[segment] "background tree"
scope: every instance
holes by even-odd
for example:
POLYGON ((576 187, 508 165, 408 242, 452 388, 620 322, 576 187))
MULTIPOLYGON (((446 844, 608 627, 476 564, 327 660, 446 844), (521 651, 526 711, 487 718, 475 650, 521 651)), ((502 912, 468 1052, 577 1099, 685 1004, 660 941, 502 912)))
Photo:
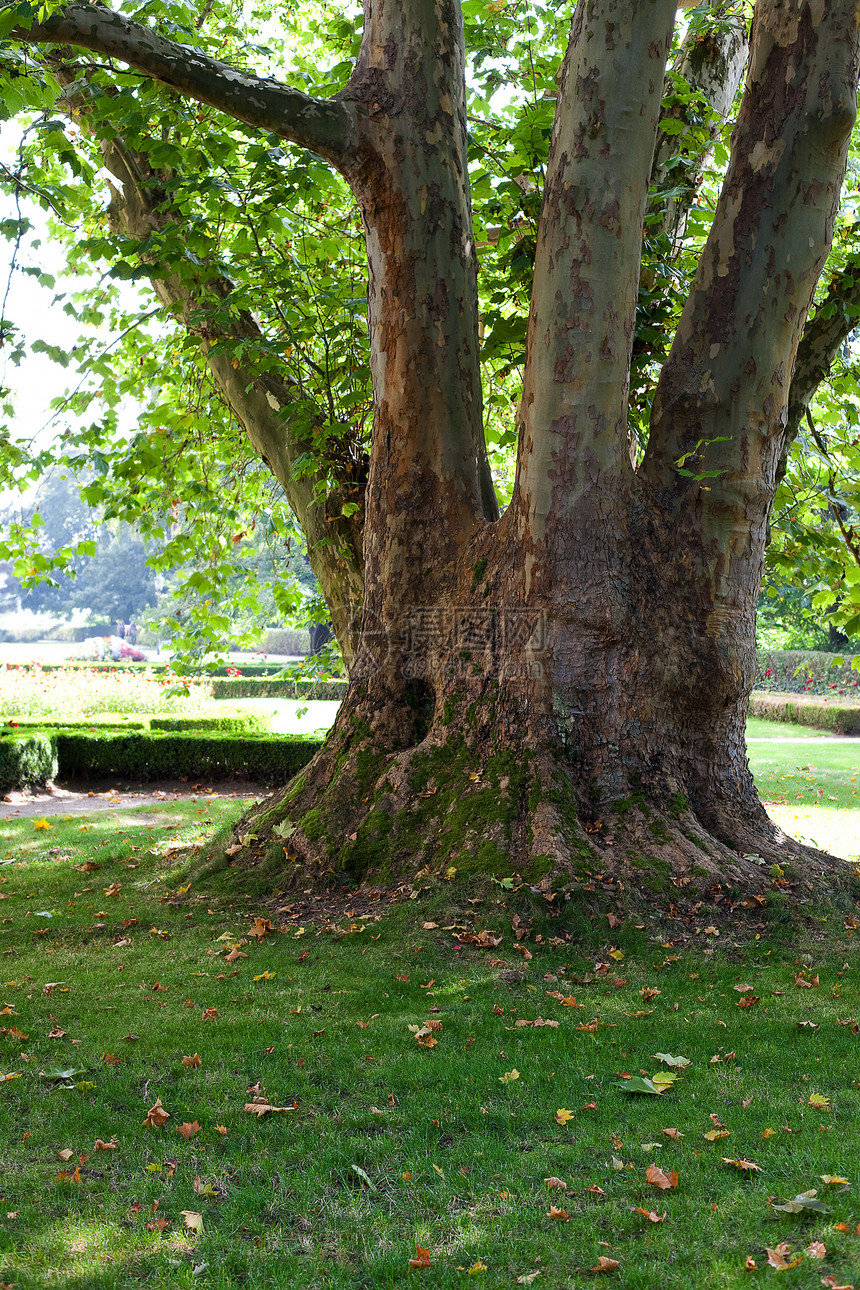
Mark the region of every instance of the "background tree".
MULTIPOLYGON (((212 59, 202 37, 193 50, 102 6, 72 4, 14 28, 12 36, 30 46, 79 46, 141 72, 250 126, 290 140, 328 162, 346 181, 360 213, 368 259, 368 316, 374 426, 363 501, 363 609, 347 698, 331 738, 305 775, 241 833, 290 836, 291 855, 356 874, 404 860, 520 868, 547 885, 592 859, 603 867, 669 864, 680 880, 758 879, 744 852, 774 856, 787 844, 758 803, 744 754, 743 725, 754 668, 754 618, 768 516, 784 441, 789 379, 804 319, 830 243, 856 99, 858 21, 848 0, 757 3, 748 77, 724 182, 691 287, 666 314, 679 317, 671 347, 647 358, 655 384, 636 379, 633 446, 628 417, 643 230, 675 13, 669 0, 603 1, 576 9, 561 78, 539 214, 512 500, 500 520, 489 468, 482 397, 475 245, 470 196, 463 22, 459 4, 380 6, 368 1, 358 57, 332 98, 315 97, 212 59)), ((224 301, 220 330, 201 335, 208 354, 236 342, 224 380, 240 370, 252 324, 206 264, 177 306, 193 325, 200 292, 224 301)), ((277 414, 281 443, 317 433, 314 401, 254 370, 248 391, 277 414)), ((343 546, 320 581, 335 612, 353 617, 352 570, 343 546)), ((100 111, 110 117, 126 82, 99 62, 100 111)), ((147 258, 163 238, 160 196, 147 258)), ((516 187, 528 196, 538 185, 525 171, 516 187)), ((333 522, 351 528, 341 494, 333 522)), ((132 75, 136 103, 148 99, 132 75)))

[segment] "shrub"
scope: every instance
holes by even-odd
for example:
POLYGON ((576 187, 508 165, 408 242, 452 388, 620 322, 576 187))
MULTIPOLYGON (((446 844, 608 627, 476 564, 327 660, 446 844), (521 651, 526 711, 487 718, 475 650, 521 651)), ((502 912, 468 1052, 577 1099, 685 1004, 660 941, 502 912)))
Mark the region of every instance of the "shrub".
POLYGON ((860 706, 850 705, 791 695, 753 692, 749 705, 749 715, 773 721, 790 722, 845 735, 860 735, 860 706))
POLYGON ((348 683, 344 678, 326 681, 250 678, 243 677, 215 678, 212 683, 214 697, 221 698, 268 697, 313 700, 343 700, 348 683))
POLYGON ((219 715, 195 714, 176 716, 154 716, 149 719, 149 729, 174 732, 194 730, 217 732, 224 734, 262 734, 270 731, 272 719, 270 714, 262 712, 230 713, 226 712, 219 715))
POLYGON ((21 733, 4 731, 0 737, 0 790, 4 793, 31 785, 42 784, 55 778, 58 772, 58 765, 56 749, 56 737, 46 732, 37 731, 21 733))
POLYGON ((108 777, 117 776, 137 780, 180 777, 186 775, 195 779, 239 775, 271 784, 283 783, 309 762, 324 740, 317 737, 270 735, 250 736, 162 732, 136 733, 62 731, 55 735, 61 775, 66 776, 108 777))

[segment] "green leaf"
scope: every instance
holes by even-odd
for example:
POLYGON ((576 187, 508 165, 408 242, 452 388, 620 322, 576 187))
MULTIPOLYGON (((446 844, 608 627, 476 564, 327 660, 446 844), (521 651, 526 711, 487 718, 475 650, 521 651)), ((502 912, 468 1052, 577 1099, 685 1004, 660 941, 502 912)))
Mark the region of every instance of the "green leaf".
POLYGON ((792 1199, 780 1204, 772 1204, 771 1209, 792 1214, 808 1211, 819 1213, 829 1213, 831 1209, 818 1199, 816 1190, 811 1190, 797 1195, 792 1199))
POLYGON ((653 1081, 646 1077, 632 1076, 618 1081, 615 1086, 620 1088, 629 1093, 642 1093, 654 1095, 660 1095, 666 1088, 657 1087, 653 1081))

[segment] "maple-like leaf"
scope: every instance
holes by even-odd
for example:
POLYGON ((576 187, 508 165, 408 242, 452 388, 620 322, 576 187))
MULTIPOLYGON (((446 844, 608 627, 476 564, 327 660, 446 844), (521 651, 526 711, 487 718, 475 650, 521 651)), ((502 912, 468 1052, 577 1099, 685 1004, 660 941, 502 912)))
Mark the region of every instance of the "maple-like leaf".
POLYGON ((53 828, 47 818, 40 818, 38 819, 34 819, 34 828, 37 830, 48 830, 53 828))
POLYGON ((790 1260, 790 1246, 788 1242, 782 1242, 775 1248, 766 1247, 766 1252, 768 1256, 768 1265, 780 1271, 787 1270, 797 1266, 803 1259, 802 1254, 790 1260))
POLYGON ((95 1141, 93 1149, 94 1151, 105 1150, 115 1150, 118 1146, 118 1141, 114 1138, 107 1142, 104 1141, 99 1138, 95 1141))
POLYGON ((150 1221, 145 1224, 145 1229, 150 1232, 155 1231, 164 1232, 169 1225, 169 1220, 160 1215, 157 1219, 150 1221))
POLYGON ((543 1179, 548 1190, 561 1189, 567 1191, 567 1185, 565 1181, 555 1176, 551 1176, 543 1179))
POLYGON ((848 1186, 850 1185, 849 1180, 841 1176, 825 1174, 818 1177, 827 1185, 839 1185, 848 1186))
POLYGON ((83 1180, 81 1176, 79 1167, 76 1167, 73 1173, 70 1173, 66 1171, 60 1171, 56 1177, 56 1181, 66 1181, 77 1184, 81 1184, 83 1180))
POLYGON ((644 1002, 649 1002, 658 996, 662 993, 660 989, 653 987, 645 987, 640 990, 640 994, 644 1002))
POLYGON ((160 1096, 148 1111, 143 1124, 149 1127, 161 1127, 166 1121, 170 1117, 170 1113, 166 1112, 162 1105, 160 1096))
POLYGON ((726 1158, 722 1158, 725 1163, 734 1167, 741 1171, 750 1172, 762 1172, 762 1167, 756 1163, 745 1158, 726 1158))
POLYGON ((192 1056, 183 1056, 182 1061, 185 1066, 190 1068, 199 1067, 203 1064, 198 1053, 195 1052, 192 1056))
POLYGON ((830 1099, 825 1095, 818 1093, 812 1093, 808 1101, 809 1105, 823 1111, 829 1111, 832 1109, 830 1099))
POLYGON ((760 1001, 759 997, 755 996, 752 992, 748 992, 736 1002, 736 1007, 741 1008, 749 1008, 754 1006, 760 1001))
POLYGON ((661 1131, 665 1135, 676 1141, 678 1141, 685 1135, 676 1128, 666 1128, 661 1131))
POLYGON ((248 957, 248 955, 240 950, 235 946, 224 956, 225 962, 232 964, 240 957, 248 957))
POLYGON ((219 1014, 217 1008, 211 1007, 203 1010, 201 1014, 201 1019, 204 1021, 210 1021, 218 1018, 219 1014))
POLYGON ((754 1258, 751 1256, 747 1256, 744 1266, 745 1270, 757 1270, 757 1265, 754 1258))
POLYGON ((826 1290, 854 1290, 853 1283, 841 1283, 835 1276, 829 1275, 821 1278, 822 1285, 826 1287, 826 1290))
POLYGON ((618 1260, 613 1259, 606 1256, 599 1256, 597 1264, 590 1268, 589 1271, 600 1273, 614 1271, 618 1269, 620 1265, 618 1260))
POLYGON ((113 882, 108 887, 104 888, 104 894, 111 897, 119 895, 122 888, 122 883, 113 882))
POLYGON ((510 1071, 504 1073, 498 1077, 499 1081, 505 1083, 505 1084, 513 1082, 519 1078, 520 1072, 515 1068, 510 1071))
POLYGON ((198 1175, 194 1180, 192 1185, 194 1193, 206 1197, 220 1197, 221 1193, 218 1189, 210 1183, 203 1181, 198 1175))
POLYGON ((108 1065, 117 1066, 122 1064, 122 1059, 119 1057, 108 1052, 103 1052, 101 1055, 101 1059, 108 1065))
POLYGON ((559 1125, 563 1127, 573 1118, 574 1114, 573 1112, 565 1108, 559 1108, 556 1112, 555 1118, 559 1125))
POLYGON ((569 1212, 563 1209, 558 1208, 551 1204, 549 1210, 546 1215, 547 1217, 561 1221, 569 1221, 569 1212))
POLYGON ((678 1173, 674 1171, 666 1173, 656 1165, 649 1165, 646 1171, 646 1181, 653 1186, 663 1190, 677 1188, 679 1177, 678 1173))
POLYGON ((642 1215, 652 1223, 663 1223, 668 1215, 665 1211, 663 1215, 659 1216, 653 1211, 650 1211, 644 1208, 638 1207, 632 1210, 632 1212, 642 1215))
POLYGON ((228 1131, 225 1125, 214 1125, 216 1133, 217 1131, 221 1136, 226 1136, 228 1131))
POLYGON ((730 1131, 726 1129, 714 1129, 705 1133, 704 1136, 707 1141, 714 1142, 730 1135, 730 1131))
POLYGON ((196 1134, 200 1132, 202 1128, 196 1119, 194 1122, 186 1122, 176 1126, 176 1130, 181 1136, 187 1140, 193 1138, 196 1134))
POLYGON ((197 1212, 186 1210, 181 1211, 185 1221, 185 1226, 190 1230, 198 1234, 202 1234, 204 1230, 203 1216, 197 1212))
POLYGON ((418 1269, 430 1267, 430 1249, 421 1247, 420 1245, 416 1245, 416 1255, 408 1260, 409 1268, 418 1269))
POLYGON ((814 1241, 809 1244, 805 1252, 808 1257, 814 1259, 823 1259, 827 1253, 825 1243, 818 1241, 814 1241))

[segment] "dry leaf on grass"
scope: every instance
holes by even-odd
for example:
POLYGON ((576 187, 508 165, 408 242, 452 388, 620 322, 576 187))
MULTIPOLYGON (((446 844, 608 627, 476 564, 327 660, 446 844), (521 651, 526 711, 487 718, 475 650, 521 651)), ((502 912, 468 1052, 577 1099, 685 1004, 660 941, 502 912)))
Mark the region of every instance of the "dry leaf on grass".
POLYGON ((430 1252, 429 1248, 424 1248, 416 1244, 416 1256, 409 1259, 408 1264, 410 1268, 417 1269, 426 1268, 430 1266, 430 1252))
POLYGON ((264 1098, 250 1103, 246 1103, 244 1107, 246 1112, 256 1115, 258 1119, 267 1114, 272 1113, 284 1113, 297 1109, 297 1102, 294 1100, 290 1106, 282 1107, 275 1106, 269 1103, 264 1098))
POLYGON ((555 1176, 551 1176, 543 1179, 548 1190, 561 1189, 565 1191, 567 1190, 567 1185, 565 1181, 555 1176))
POLYGON ((197 1212, 186 1210, 180 1211, 184 1218, 186 1227, 190 1230, 198 1234, 202 1234, 204 1230, 203 1216, 197 1212))
POLYGON ((791 1258, 790 1246, 788 1242, 782 1242, 775 1248, 766 1247, 768 1265, 779 1271, 788 1270, 795 1267, 804 1260, 802 1255, 791 1258))
POLYGON ((724 1163, 746 1172, 762 1172, 762 1167, 753 1161, 743 1158, 727 1158, 723 1158, 724 1163))
POLYGON ((550 1218, 562 1221, 569 1221, 569 1212, 563 1209, 558 1208, 551 1204, 546 1216, 550 1218))
POLYGON ((180 1125, 176 1126, 176 1130, 184 1139, 189 1140, 198 1134, 202 1128, 196 1118, 194 1122, 185 1122, 180 1125))
POLYGON ((162 1127, 163 1125, 170 1116, 163 1107, 159 1096, 154 1104, 148 1111, 143 1124, 149 1127, 162 1127))
POLYGON ((183 1056, 182 1061, 185 1066, 190 1068, 199 1067, 203 1064, 197 1052, 191 1056, 183 1056))
POLYGON ((118 1141, 114 1138, 107 1142, 104 1141, 99 1138, 95 1141, 93 1149, 94 1151, 105 1150, 115 1150, 118 1146, 118 1141))
POLYGON ((619 1261, 605 1256, 599 1256, 597 1264, 590 1268, 589 1271, 598 1273, 614 1271, 620 1267, 619 1261))
POLYGON ((677 1188, 679 1177, 678 1173, 674 1171, 666 1173, 656 1165, 650 1165, 646 1170, 646 1179, 649 1184, 660 1189, 664 1190, 677 1188))
POLYGON ((642 1215, 652 1223, 663 1223, 668 1215, 665 1211, 663 1215, 659 1216, 653 1211, 650 1211, 644 1208, 638 1207, 632 1210, 632 1212, 642 1215))

